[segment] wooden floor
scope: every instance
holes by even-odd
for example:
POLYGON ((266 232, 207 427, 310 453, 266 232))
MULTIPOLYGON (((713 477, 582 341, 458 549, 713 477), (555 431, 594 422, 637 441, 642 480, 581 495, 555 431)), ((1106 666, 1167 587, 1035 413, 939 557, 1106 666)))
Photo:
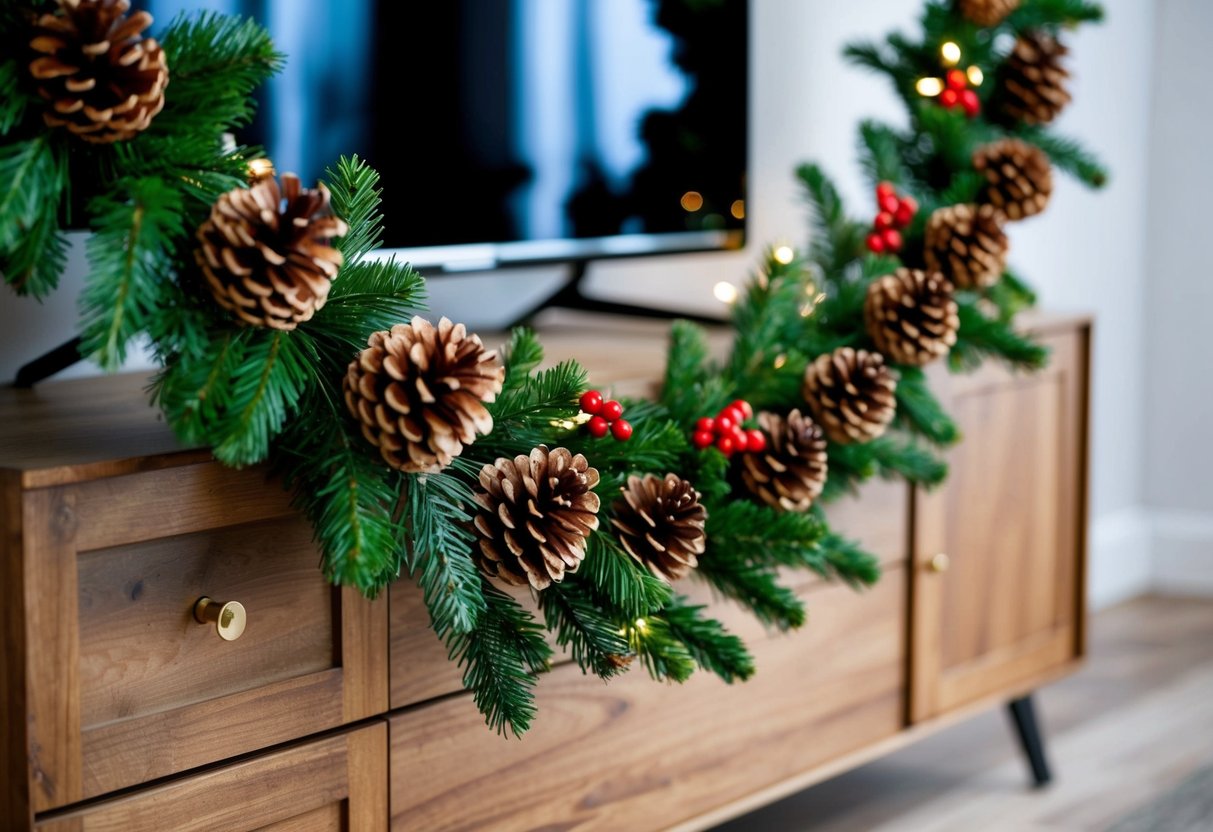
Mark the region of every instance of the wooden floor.
MULTIPOLYGON (((1146 597, 1103 611, 1092 620, 1090 661, 1081 672, 1039 692, 1036 697, 1055 782, 1044 790, 1032 790, 1006 714, 1000 711, 982 714, 898 752, 717 828, 717 832, 810 830, 814 832, 1020 830, 1028 832, 1119 829, 1174 831, 1155 824, 1126 823, 1126 817, 1173 790, 1195 773, 1213 765, 1213 601, 1146 597)), ((1213 816, 1198 828, 1213 830, 1213 816)))

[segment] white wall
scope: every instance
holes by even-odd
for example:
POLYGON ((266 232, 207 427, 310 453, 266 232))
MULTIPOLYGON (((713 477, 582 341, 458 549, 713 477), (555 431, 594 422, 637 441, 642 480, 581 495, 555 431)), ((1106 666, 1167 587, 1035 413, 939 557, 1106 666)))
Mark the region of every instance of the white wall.
MULTIPOLYGON (((1092 311, 1096 317, 1092 475, 1092 596, 1100 604, 1143 590, 1149 583, 1148 527, 1143 515, 1146 430, 1144 409, 1146 345, 1145 240, 1154 2, 1107 0, 1109 22, 1071 36, 1075 101, 1057 126, 1096 149, 1114 170, 1110 187, 1095 195, 1066 180, 1060 181, 1049 212, 1012 230, 1012 261, 1040 291, 1045 306, 1092 311)), ((877 38, 893 27, 911 28, 921 7, 919 0, 753 0, 752 47, 754 81, 751 130, 750 246, 744 252, 596 264, 589 289, 606 297, 704 311, 720 309, 710 290, 718 280, 742 281, 763 245, 777 241, 804 242, 808 220, 792 171, 801 161, 817 160, 833 174, 856 213, 870 209, 870 198, 855 162, 856 124, 861 118, 873 116, 901 122, 903 110, 884 80, 845 64, 839 53, 844 43, 856 37, 877 38)), ((550 285, 558 270, 530 275, 478 276, 430 282, 435 309, 479 327, 504 322, 550 285)), ((21 360, 61 341, 73 321, 71 293, 67 291, 42 308, 7 297, 0 304, 0 374, 9 375, 21 360)), ((1174 313, 1199 316, 1207 306, 1182 304, 1183 292, 1196 292, 1204 275, 1194 265, 1178 262, 1183 247, 1175 243, 1169 269, 1157 261, 1153 273, 1181 277, 1187 282, 1173 284, 1174 313)), ((1181 110, 1180 55, 1161 50, 1165 71, 1158 105, 1181 110)), ((1183 14, 1199 8, 1207 25, 1210 11, 1202 0, 1163 0, 1163 34, 1184 35, 1183 14)), ((1174 461, 1151 448, 1150 475, 1164 484, 1174 463, 1198 478, 1203 468, 1178 452, 1174 461)), ((1175 131, 1174 149, 1200 153, 1206 131, 1175 131)), ((1167 423, 1161 396, 1149 422, 1157 436, 1171 436, 1186 423, 1167 423)), ((1154 174, 1174 172, 1176 192, 1191 174, 1155 155, 1154 174)), ((1189 353, 1189 363, 1169 365, 1179 379, 1191 379, 1199 367, 1189 353)), ((1150 381, 1155 397, 1175 387, 1169 376, 1150 381)), ((1202 194, 1192 189, 1185 217, 1195 217, 1202 194)), ((1195 52, 1207 71, 1190 73, 1194 85, 1208 77, 1209 59, 1195 52)), ((1170 314, 1157 296, 1150 307, 1152 319, 1170 314)), ((1196 27, 1185 30, 1195 49, 1196 27)), ((1180 205, 1168 195, 1158 204, 1180 205)))
POLYGON ((1213 5, 1206 0, 1159 0, 1149 176, 1149 239, 1145 305, 1147 333, 1143 467, 1158 584, 1171 591, 1213 593, 1213 444, 1207 432, 1213 417, 1213 351, 1208 310, 1213 309, 1213 285, 1205 253, 1213 185, 1208 138, 1213 128, 1213 98, 1209 90, 1213 61, 1208 45, 1213 33, 1213 5))

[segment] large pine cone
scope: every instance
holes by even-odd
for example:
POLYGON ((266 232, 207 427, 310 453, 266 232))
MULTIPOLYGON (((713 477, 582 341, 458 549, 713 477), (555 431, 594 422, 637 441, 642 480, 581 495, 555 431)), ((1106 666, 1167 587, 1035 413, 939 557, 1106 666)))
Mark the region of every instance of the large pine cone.
POLYGON ((921 366, 946 355, 956 340, 959 327, 958 308, 952 297, 953 286, 939 272, 900 268, 892 274, 877 279, 869 286, 864 307, 866 327, 878 350, 894 363, 921 366))
POLYGON ((803 387, 803 394, 816 422, 821 425, 829 439, 842 444, 867 442, 882 435, 894 417, 896 404, 895 394, 896 382, 879 353, 842 346, 829 354, 823 354, 807 367, 803 387))
POLYGON ((1021 0, 957 0, 957 8, 961 15, 976 25, 984 27, 991 27, 1000 24, 1008 15, 1019 7, 1021 0))
POLYGON ((1062 64, 1062 60, 1068 53, 1068 49, 1052 36, 1042 31, 1024 33, 1018 38, 1012 51, 998 70, 994 98, 994 109, 1007 120, 1039 125, 1051 123, 1072 99, 1065 85, 1070 75, 1062 64))
POLYGON ((483 403, 494 401, 505 376, 495 351, 486 351, 478 335, 469 335, 465 327, 442 317, 437 327, 418 316, 410 322, 371 334, 367 347, 350 364, 343 384, 348 408, 361 425, 363 434, 392 467, 410 473, 437 472, 450 464, 478 435, 491 432, 494 421, 483 403))
POLYGON ((663 479, 654 475, 630 476, 623 490, 623 498, 614 505, 615 516, 612 522, 626 551, 655 575, 669 582, 682 578, 698 565, 697 556, 704 552, 706 545, 706 510, 699 501, 700 495, 688 481, 670 472, 663 479))
POLYGON ((309 319, 325 304, 331 284, 344 260, 340 252, 329 245, 332 238, 347 234, 347 224, 329 213, 329 192, 321 182, 316 189, 302 188, 298 176, 286 173, 282 178, 282 192, 273 176, 261 179, 248 188, 237 188, 220 196, 196 234, 200 244, 195 257, 217 302, 247 324, 289 331, 309 319))
POLYGON ((1050 162, 1046 154, 1036 146, 1015 138, 1007 138, 979 147, 974 153, 972 161, 975 169, 984 175, 987 183, 982 192, 980 201, 998 208, 1009 220, 1019 220, 1042 212, 1047 205, 1053 188, 1050 162))
POLYGON ((757 420, 769 439, 765 451, 742 454, 741 478, 748 491, 768 505, 789 511, 805 512, 821 494, 827 477, 827 445, 823 431, 810 417, 793 409, 786 418, 772 412, 759 412, 757 420))
POLYGON ((480 509, 473 523, 480 537, 478 550, 474 556, 481 570, 512 585, 530 585, 539 591, 562 580, 566 572, 575 572, 585 556, 588 534, 598 527, 599 496, 591 491, 599 482, 599 471, 589 466, 585 457, 560 447, 552 451, 541 445, 527 455, 497 459, 494 465, 485 465, 480 473, 475 499, 480 509))
POLYGON ((959 204, 940 208, 933 212, 928 221, 924 241, 924 256, 928 270, 940 273, 956 287, 966 289, 993 285, 1000 279, 1005 267, 1008 249, 1008 240, 1002 228, 1003 217, 995 207, 988 205, 959 204))
POLYGON ((36 81, 38 93, 49 103, 43 117, 48 126, 62 126, 91 143, 109 143, 130 138, 146 128, 164 105, 164 90, 168 83, 168 68, 161 46, 153 38, 143 38, 141 33, 152 24, 152 16, 143 10, 128 16, 129 0, 60 0, 58 11, 41 15, 36 22, 30 48, 40 55, 31 62, 29 72, 36 81))

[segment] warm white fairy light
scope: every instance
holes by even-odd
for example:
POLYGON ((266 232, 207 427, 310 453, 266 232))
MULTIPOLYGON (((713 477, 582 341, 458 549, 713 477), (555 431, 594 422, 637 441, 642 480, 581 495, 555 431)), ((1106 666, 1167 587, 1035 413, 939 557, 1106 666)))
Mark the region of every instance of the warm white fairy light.
POLYGON ((795 256, 794 250, 791 246, 785 245, 781 245, 774 250, 773 255, 774 260, 781 264, 786 265, 792 262, 795 256))
POLYGON ((737 300, 738 294, 738 290, 735 285, 727 281, 721 281, 716 283, 713 289, 714 296, 722 303, 731 304, 737 300))
POLYGON ((959 45, 951 41, 947 41, 941 45, 940 51, 943 62, 949 66, 954 66, 961 60, 961 51, 959 45))
POLYGON ((970 84, 975 87, 980 86, 984 80, 984 75, 979 66, 972 65, 967 68, 966 74, 970 84))
POLYGON ((942 91, 944 87, 942 79, 933 77, 925 77, 918 80, 915 87, 917 92, 924 97, 933 97, 939 95, 942 91))

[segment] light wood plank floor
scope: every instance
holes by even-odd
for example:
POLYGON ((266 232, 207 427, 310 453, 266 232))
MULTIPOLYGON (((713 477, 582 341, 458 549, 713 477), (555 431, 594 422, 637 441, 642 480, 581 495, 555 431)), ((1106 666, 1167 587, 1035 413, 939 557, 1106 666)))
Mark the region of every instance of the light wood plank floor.
POLYGON ((815 832, 965 832, 980 830, 1068 831, 1106 829, 1142 805, 1172 790, 1194 773, 1213 764, 1213 601, 1146 597, 1104 611, 1092 619, 1090 662, 1077 674, 1036 693, 1055 782, 1041 791, 1028 788, 1028 775, 1007 715, 1002 710, 982 714, 884 758, 716 828, 718 832, 778 832, 808 830, 815 832))

